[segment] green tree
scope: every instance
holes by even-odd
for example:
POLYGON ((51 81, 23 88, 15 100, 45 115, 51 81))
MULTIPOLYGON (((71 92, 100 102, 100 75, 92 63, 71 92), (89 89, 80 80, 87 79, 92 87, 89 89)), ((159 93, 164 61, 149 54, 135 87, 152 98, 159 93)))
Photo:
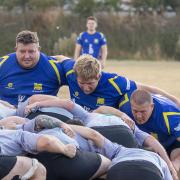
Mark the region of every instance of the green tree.
POLYGON ((85 0, 79 0, 77 4, 76 4, 74 8, 74 12, 76 12, 81 18, 81 16, 86 18, 87 17, 91 15, 93 15, 94 11, 95 13, 96 6, 95 6, 96 4, 94 0, 87 0, 89 1, 85 0))

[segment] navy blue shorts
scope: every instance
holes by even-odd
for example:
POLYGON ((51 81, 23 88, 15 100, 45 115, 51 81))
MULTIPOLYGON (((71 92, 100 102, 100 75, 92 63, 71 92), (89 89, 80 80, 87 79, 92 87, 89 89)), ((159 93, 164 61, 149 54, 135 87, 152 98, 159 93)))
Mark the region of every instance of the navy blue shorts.
POLYGON ((15 156, 0 156, 0 179, 4 178, 5 176, 9 174, 9 173, 15 165, 17 160, 17 157, 15 156))
POLYGON ((130 161, 130 160, 128 161, 120 162, 111 167, 107 174, 107 180, 131 180, 135 179, 140 180, 163 180, 162 175, 159 169, 152 163, 148 161, 138 160, 134 160, 130 161))
POLYGON ((131 130, 125 126, 121 125, 114 125, 112 126, 104 126, 92 127, 92 128, 100 133, 108 139, 113 142, 115 142, 126 147, 131 148, 138 148, 138 143, 134 137, 134 136, 131 130))
POLYGON ((70 158, 66 157, 65 156, 60 154, 46 153, 41 153, 37 155, 29 155, 30 157, 38 159, 46 168, 47 170, 47 180, 87 180, 94 175, 99 168, 101 164, 101 158, 99 154, 83 151, 79 151, 78 149, 76 155, 74 158, 70 158))

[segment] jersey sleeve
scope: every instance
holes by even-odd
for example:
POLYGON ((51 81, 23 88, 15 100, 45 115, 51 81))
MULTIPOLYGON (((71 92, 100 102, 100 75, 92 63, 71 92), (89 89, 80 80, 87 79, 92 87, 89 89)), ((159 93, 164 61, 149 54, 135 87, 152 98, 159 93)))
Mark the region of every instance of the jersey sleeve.
POLYGON ((80 44, 82 47, 82 37, 83 33, 80 33, 76 40, 76 44, 80 44))
POLYGON ((100 42, 101 46, 102 46, 108 43, 107 42, 105 35, 102 33, 100 33, 100 42))
POLYGON ((75 120, 77 118, 79 120, 84 124, 86 125, 89 121, 88 121, 91 114, 92 113, 90 113, 84 109, 79 105, 75 103, 74 102, 74 107, 71 111, 72 115, 73 114, 75 120))
POLYGON ((41 135, 33 133, 28 132, 26 131, 18 130, 18 136, 19 138, 17 139, 17 143, 21 145, 22 149, 27 152, 35 154, 37 153, 37 143, 38 139, 41 135))
POLYGON ((136 126, 135 127, 134 134, 136 139, 138 142, 138 144, 142 146, 145 140, 148 136, 151 136, 149 134, 141 130, 136 126))
POLYGON ((73 67, 73 64, 72 66, 70 65, 74 63, 71 62, 74 62, 74 60, 70 59, 66 59, 62 62, 61 62, 54 60, 54 64, 52 64, 53 68, 54 68, 58 79, 59 79, 61 87, 63 85, 67 85, 66 74, 66 73, 70 67, 73 67), (69 63, 70 60, 71 63, 69 63))
POLYGON ((132 88, 133 90, 136 85, 135 81, 129 80, 128 78, 121 76, 115 75, 117 76, 113 76, 115 77, 109 79, 109 83, 114 87, 119 94, 120 95, 122 96, 128 92, 129 92, 132 88))
POLYGON ((10 56, 9 55, 5 55, 5 56, 0 57, 0 68, 6 60, 9 59, 10 56))
POLYGON ((73 67, 75 62, 75 60, 71 59, 69 59, 64 61, 61 63, 63 74, 64 72, 64 85, 68 85, 68 83, 67 79, 69 74, 74 73, 73 67))
POLYGON ((179 138, 180 136, 180 112, 165 112, 163 113, 164 117, 168 132, 169 135, 172 135, 176 137, 177 138, 179 138))

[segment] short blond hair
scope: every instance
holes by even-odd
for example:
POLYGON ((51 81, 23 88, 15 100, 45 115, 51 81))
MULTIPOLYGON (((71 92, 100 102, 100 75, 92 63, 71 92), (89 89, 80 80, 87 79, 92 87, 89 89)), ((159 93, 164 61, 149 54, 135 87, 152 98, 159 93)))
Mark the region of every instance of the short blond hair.
POLYGON ((73 67, 75 73, 77 77, 81 77, 84 80, 97 79, 98 75, 102 74, 101 73, 101 65, 99 61, 95 58, 92 56, 88 54, 83 54, 85 55, 81 55, 76 61, 74 65, 74 69, 73 67))

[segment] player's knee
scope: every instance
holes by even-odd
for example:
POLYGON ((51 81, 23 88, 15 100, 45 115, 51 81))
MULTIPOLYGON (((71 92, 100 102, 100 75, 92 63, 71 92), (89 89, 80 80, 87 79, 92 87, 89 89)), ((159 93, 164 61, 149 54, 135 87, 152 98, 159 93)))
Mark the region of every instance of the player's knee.
POLYGON ((103 175, 107 172, 109 167, 111 163, 111 162, 112 161, 107 158, 99 154, 101 158, 101 163, 99 168, 93 176, 92 178, 91 176, 91 179, 102 176, 103 175))

